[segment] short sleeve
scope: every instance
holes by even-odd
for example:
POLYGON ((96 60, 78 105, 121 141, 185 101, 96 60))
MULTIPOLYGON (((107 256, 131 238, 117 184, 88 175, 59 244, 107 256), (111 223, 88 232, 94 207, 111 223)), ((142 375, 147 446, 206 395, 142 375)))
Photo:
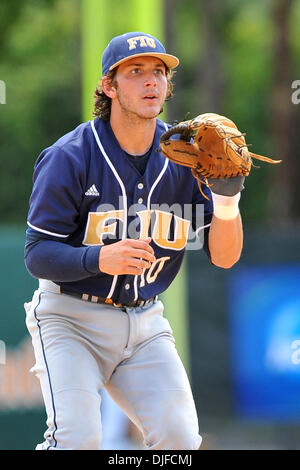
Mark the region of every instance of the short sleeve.
POLYGON ((28 224, 33 229, 45 234, 60 238, 66 238, 76 230, 80 204, 82 199, 83 185, 83 171, 80 164, 80 156, 65 152, 63 149, 57 146, 53 146, 46 149, 42 152, 37 160, 34 170, 33 179, 33 188, 29 203, 28 224))

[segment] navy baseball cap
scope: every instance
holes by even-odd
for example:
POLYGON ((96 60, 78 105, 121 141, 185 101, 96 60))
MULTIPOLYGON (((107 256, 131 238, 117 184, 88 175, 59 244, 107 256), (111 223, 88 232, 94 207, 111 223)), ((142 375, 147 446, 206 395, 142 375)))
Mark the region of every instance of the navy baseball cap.
POLYGON ((119 36, 114 37, 110 42, 104 51, 102 58, 102 74, 105 75, 119 65, 129 59, 140 56, 152 56, 161 59, 169 69, 175 68, 179 63, 178 58, 172 55, 166 53, 165 47, 163 45, 158 39, 149 34, 141 32, 130 32, 119 36))

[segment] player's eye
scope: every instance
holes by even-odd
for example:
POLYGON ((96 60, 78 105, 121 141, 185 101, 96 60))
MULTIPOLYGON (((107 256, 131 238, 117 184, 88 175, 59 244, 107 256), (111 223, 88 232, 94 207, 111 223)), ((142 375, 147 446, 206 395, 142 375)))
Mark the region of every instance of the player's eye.
POLYGON ((159 69, 155 69, 154 73, 160 75, 160 74, 164 74, 164 70, 160 68, 159 69))

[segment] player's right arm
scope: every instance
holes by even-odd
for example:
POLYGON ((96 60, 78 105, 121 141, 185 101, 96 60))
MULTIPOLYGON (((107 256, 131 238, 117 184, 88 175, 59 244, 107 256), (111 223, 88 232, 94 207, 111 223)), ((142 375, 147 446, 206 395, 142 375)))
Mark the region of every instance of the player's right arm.
POLYGON ((87 162, 84 161, 84 154, 74 146, 69 145, 66 150, 55 145, 43 151, 37 161, 34 172, 33 186, 28 217, 28 229, 26 234, 25 257, 25 263, 28 270, 33 277, 55 281, 70 282, 86 278, 100 273, 113 274, 140 274, 154 258, 153 250, 145 240, 122 240, 111 245, 82 246, 80 238, 84 222, 81 207, 85 184, 87 162), (81 227, 78 226, 78 221, 81 216, 81 227))
POLYGON ((155 259, 153 250, 149 243, 152 239, 142 240, 135 240, 127 239, 107 245, 88 247, 74 247, 53 239, 48 236, 42 235, 31 228, 27 230, 25 249, 25 262, 27 269, 32 276, 39 279, 46 279, 61 282, 72 282, 102 273, 113 275, 134 274, 142 274, 143 270, 149 268, 151 264, 155 259))

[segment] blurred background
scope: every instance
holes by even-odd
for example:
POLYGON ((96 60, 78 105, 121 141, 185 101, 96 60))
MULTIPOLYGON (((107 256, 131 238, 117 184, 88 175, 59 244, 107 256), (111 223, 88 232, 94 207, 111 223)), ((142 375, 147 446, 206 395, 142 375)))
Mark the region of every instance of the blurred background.
MULTIPOLYGON (((247 136, 253 152, 284 161, 275 167, 262 163, 259 169, 254 167, 247 179, 240 203, 244 226, 244 250, 239 263, 229 271, 211 266, 202 251, 188 251, 186 263, 188 366, 198 413, 204 449, 300 449, 300 140, 300 43, 299 38, 300 0, 155 0, 141 10, 142 2, 119 0, 108 2, 92 0, 1 0, 0 7, 0 259, 1 264, 0 283, 1 310, 0 321, 0 449, 32 449, 40 441, 45 430, 45 414, 37 381, 28 371, 34 363, 30 341, 25 325, 24 302, 30 300, 37 283, 26 271, 23 261, 23 250, 33 167, 39 152, 82 122, 92 118, 89 105, 83 110, 87 90, 91 98, 101 72, 100 60, 103 49, 112 36, 131 30, 142 31, 156 35, 165 43, 167 51, 179 57, 181 62, 175 77, 175 95, 166 108, 167 120, 171 122, 206 112, 214 112, 229 116, 247 136), (99 16, 99 45, 95 39, 95 32, 91 39, 97 52, 94 64, 97 76, 89 76, 93 89, 87 89, 85 63, 89 26, 84 8, 90 2, 102 7, 103 18, 99 16), (142 15, 147 19, 148 30, 143 29, 142 15), (139 20, 132 12, 139 10, 139 20)), ((128 433, 139 442, 139 436, 132 430, 128 433)))

